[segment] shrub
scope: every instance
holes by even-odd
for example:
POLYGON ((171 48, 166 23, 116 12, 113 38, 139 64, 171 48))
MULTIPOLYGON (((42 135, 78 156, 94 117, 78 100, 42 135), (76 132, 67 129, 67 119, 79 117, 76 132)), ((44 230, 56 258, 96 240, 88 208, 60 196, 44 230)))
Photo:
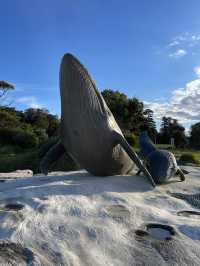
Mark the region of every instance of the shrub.
POLYGON ((16 154, 0 154, 0 172, 9 172, 14 171, 19 169, 23 170, 24 169, 28 169, 33 170, 34 174, 38 172, 38 163, 39 165, 38 155, 37 151, 33 151, 28 150, 30 151, 24 151, 15 155, 16 154))
POLYGON ((138 142, 136 136, 134 134, 130 133, 125 133, 124 137, 125 135, 125 138, 129 144, 133 147, 134 147, 138 146, 138 142))
POLYGON ((6 155, 5 154, 7 155, 10 154, 14 154, 18 153, 23 152, 24 149, 21 147, 17 145, 2 145, 4 146, 0 146, 0 152, 1 156, 2 154, 6 155))
POLYGON ((0 131, 0 143, 3 145, 15 145, 19 146, 23 148, 32 148, 37 146, 38 144, 38 140, 37 136, 33 135, 35 134, 31 132, 23 131, 22 129, 16 128, 10 129, 12 128, 1 128, 0 131))
POLYGON ((200 163, 198 159, 196 158, 194 154, 190 153, 186 153, 181 155, 179 160, 182 162, 187 163, 199 164, 200 163))
POLYGON ((46 133, 45 129, 36 129, 38 128, 34 129, 34 133, 37 137, 39 142, 39 144, 41 144, 45 143, 48 139, 48 135, 46 133))

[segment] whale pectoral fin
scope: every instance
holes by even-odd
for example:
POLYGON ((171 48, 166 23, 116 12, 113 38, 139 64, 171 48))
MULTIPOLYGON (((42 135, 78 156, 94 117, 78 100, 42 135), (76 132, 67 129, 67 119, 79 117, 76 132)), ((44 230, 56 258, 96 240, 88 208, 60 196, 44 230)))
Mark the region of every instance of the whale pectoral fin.
POLYGON ((122 146, 129 156, 141 171, 146 175, 153 186, 155 187, 156 185, 151 175, 142 162, 139 158, 135 151, 134 151, 123 136, 116 132, 114 132, 114 134, 118 143, 122 146))
POLYGON ((56 161, 59 158, 65 153, 65 149, 63 145, 59 142, 56 143, 56 144, 51 147, 42 159, 39 166, 41 173, 42 173, 46 175, 48 174, 48 170, 52 163, 56 161))
POLYGON ((182 170, 179 168, 176 173, 176 174, 180 176, 180 180, 182 181, 185 181, 185 176, 182 170))

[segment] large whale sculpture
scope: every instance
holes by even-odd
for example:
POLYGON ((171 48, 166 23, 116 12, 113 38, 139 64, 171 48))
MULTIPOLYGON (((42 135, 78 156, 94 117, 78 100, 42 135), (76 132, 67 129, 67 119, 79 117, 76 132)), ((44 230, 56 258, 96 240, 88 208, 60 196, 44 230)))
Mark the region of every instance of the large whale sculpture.
POLYGON ((140 133, 139 139, 140 147, 140 154, 144 161, 147 168, 155 182, 155 183, 160 184, 165 182, 175 175, 179 175, 182 182, 186 179, 182 171, 178 166, 175 157, 171 152, 164 150, 157 149, 148 136, 147 132, 145 131, 140 133))
POLYGON ((129 173, 133 168, 135 164, 148 178, 153 186, 156 186, 148 171, 124 137, 111 112, 105 102, 102 96, 97 89, 95 84, 85 67, 71 54, 65 54, 62 60, 60 68, 60 84, 61 106, 61 132, 60 141, 51 148, 41 162, 40 167, 42 172, 47 174, 49 166, 65 152, 69 154, 78 164, 92 174, 99 176, 105 176, 123 174, 129 173))

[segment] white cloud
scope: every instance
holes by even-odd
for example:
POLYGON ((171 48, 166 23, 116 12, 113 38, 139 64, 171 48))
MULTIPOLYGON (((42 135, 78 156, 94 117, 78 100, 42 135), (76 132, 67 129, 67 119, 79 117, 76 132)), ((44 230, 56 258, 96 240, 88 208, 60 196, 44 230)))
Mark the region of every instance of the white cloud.
POLYGON ((200 78, 200 66, 198 66, 194 68, 194 71, 199 78, 200 78))
POLYGON ((145 104, 145 108, 149 108, 153 110, 154 112, 154 116, 156 120, 160 120, 163 116, 170 116, 179 120, 180 121, 178 122, 191 124, 200 121, 200 78, 197 79, 192 81, 186 84, 185 88, 181 88, 173 91, 170 100, 167 102, 144 102, 145 104))
POLYGON ((199 45, 200 47, 200 33, 192 33, 186 32, 173 38, 171 40, 167 45, 166 48, 168 51, 168 53, 169 57, 174 58, 180 58, 187 54, 191 54, 194 55, 196 51, 195 49, 198 48, 199 45), (196 45, 196 48, 195 47, 196 45))
POLYGON ((177 49, 176 51, 169 54, 169 57, 176 58, 180 58, 186 55, 187 54, 186 50, 182 49, 177 49))
POLYGON ((178 40, 174 40, 167 45, 170 47, 171 47, 179 45, 180 42, 178 40))
POLYGON ((15 100, 16 103, 20 103, 24 104, 28 107, 35 108, 42 108, 42 107, 38 102, 36 98, 37 97, 31 96, 24 96, 26 97, 21 97, 15 100))
POLYGON ((186 32, 187 33, 184 33, 173 38, 169 44, 168 45, 169 47, 174 46, 180 45, 193 46, 200 44, 200 34, 198 33, 194 34, 186 32))

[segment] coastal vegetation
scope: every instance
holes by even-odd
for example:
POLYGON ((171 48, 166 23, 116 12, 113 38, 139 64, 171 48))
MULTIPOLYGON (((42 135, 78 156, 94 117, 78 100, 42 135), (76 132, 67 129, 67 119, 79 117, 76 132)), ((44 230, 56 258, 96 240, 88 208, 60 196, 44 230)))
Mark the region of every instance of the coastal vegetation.
MULTIPOLYGON (((17 110, 13 107, 4 105, 1 102, 0 109, 0 172, 13 171, 17 169, 30 169, 37 173, 39 172, 39 162, 44 155, 52 145, 56 142, 59 137, 60 118, 56 115, 50 114, 47 109, 29 108, 23 111, 17 110)), ((197 151, 200 147, 200 123, 191 126, 190 136, 186 136, 184 127, 177 120, 170 117, 163 117, 160 130, 157 132, 156 123, 153 116, 153 111, 150 109, 145 109, 143 102, 136 98, 128 98, 125 94, 118 91, 108 90, 104 90, 102 94, 106 102, 123 132, 127 140, 134 149, 139 150, 138 135, 142 130, 146 130, 154 143, 160 148, 171 150, 175 153, 176 157, 197 163, 200 163, 200 152, 197 151), (170 144, 172 137, 174 141, 173 148, 170 144)), ((74 170, 79 167, 67 155, 53 165, 51 170, 74 170)), ((8 89, 15 89, 11 84, 6 90, 2 95, 6 94, 8 89)))

